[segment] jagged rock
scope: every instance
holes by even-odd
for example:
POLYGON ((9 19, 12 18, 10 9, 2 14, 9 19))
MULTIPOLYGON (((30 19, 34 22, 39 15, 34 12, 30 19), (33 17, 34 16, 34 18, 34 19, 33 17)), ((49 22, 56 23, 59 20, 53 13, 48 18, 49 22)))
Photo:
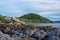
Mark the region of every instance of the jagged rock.
POLYGON ((14 17, 7 17, 4 19, 4 23, 8 23, 13 24, 13 23, 20 24, 25 24, 25 22, 19 20, 14 17))
POLYGON ((4 23, 8 23, 11 22, 11 17, 7 17, 4 19, 4 23))
MULTIPOLYGON (((34 40, 34 38, 37 39, 41 38, 41 40, 60 40, 60 29, 52 29, 51 25, 50 27, 48 26, 47 27, 44 26, 43 28, 41 27, 41 29, 39 29, 40 27, 36 27, 36 26, 31 26, 31 25, 22 25, 22 24, 25 24, 25 22, 23 22, 15 18, 15 17, 7 17, 4 19, 4 22, 5 24, 0 23, 0 40, 23 40, 24 39, 24 40, 28 40, 28 37, 32 37, 33 40, 34 40), (17 29, 16 31, 15 29, 17 29), (1 31, 3 31, 1 32, 1 31), (6 33, 4 34, 4 33, 6 33), (2 32, 3 32, 3 33, 2 32), (25 38, 26 37, 26 38, 25 38)), ((30 39, 31 39, 31 38, 30 39)))
POLYGON ((45 36, 46 34, 47 36, 46 32, 45 32, 42 30, 34 32, 33 36, 36 37, 40 38, 44 38, 45 36))
POLYGON ((0 30, 0 36, 3 35, 3 34, 0 30))
POLYGON ((9 38, 11 37, 7 34, 3 34, 0 30, 0 40, 14 40, 13 38, 9 38))

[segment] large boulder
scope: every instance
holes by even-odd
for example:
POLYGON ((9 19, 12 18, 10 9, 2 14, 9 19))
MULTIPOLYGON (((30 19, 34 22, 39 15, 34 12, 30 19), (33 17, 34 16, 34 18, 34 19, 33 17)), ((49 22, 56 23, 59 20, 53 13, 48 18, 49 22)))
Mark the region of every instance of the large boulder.
POLYGON ((34 36, 33 34, 34 37, 43 38, 45 37, 46 34, 47 36, 46 32, 45 32, 42 30, 34 32, 34 36))
POLYGON ((0 40, 14 40, 14 38, 12 38, 7 34, 3 34, 0 30, 0 40))
POLYGON ((19 20, 14 17, 7 17, 4 19, 4 23, 14 23, 21 24, 25 24, 25 22, 19 20))
POLYGON ((11 22, 11 17, 7 17, 4 19, 4 23, 8 23, 11 22))

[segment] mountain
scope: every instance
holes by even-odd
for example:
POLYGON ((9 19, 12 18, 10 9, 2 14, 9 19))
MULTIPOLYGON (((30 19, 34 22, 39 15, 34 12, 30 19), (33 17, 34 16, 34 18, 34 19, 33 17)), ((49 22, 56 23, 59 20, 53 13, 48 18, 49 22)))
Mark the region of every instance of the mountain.
POLYGON ((30 14, 26 14, 18 18, 19 19, 26 22, 36 22, 47 23, 52 22, 52 21, 46 18, 34 13, 28 13, 30 14))

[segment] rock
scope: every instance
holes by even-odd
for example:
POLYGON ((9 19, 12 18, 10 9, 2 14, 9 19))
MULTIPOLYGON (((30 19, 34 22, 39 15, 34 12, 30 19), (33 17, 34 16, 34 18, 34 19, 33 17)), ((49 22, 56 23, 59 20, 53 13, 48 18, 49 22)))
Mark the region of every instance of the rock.
POLYGON ((25 22, 19 20, 14 17, 7 17, 4 19, 4 23, 8 23, 13 24, 11 23, 21 24, 25 24, 25 22))
POLYGON ((38 29, 41 27, 39 27, 28 25, 21 25, 26 23, 19 20, 14 17, 6 17, 4 20, 4 24, 0 23, 0 40, 24 40, 22 39, 27 40, 28 40, 28 38, 32 40, 34 40, 34 38, 37 40, 39 40, 39 38, 42 40, 60 40, 60 29, 52 29, 52 27, 50 26, 44 27, 46 26, 42 27, 40 28, 42 29, 38 29), (3 33, 2 34, 2 32, 3 32, 3 33), (4 33, 5 33, 5 34, 4 35, 4 33))
POLYGON ((33 37, 44 38, 45 35, 47 35, 46 32, 45 32, 42 30, 34 32, 33 37))
POLYGON ((0 30, 0 36, 3 35, 3 34, 0 30))
POLYGON ((3 34, 0 30, 0 40, 15 40, 8 35, 9 34, 3 34))
POLYGON ((7 17, 4 19, 4 23, 10 23, 11 21, 11 17, 7 17))

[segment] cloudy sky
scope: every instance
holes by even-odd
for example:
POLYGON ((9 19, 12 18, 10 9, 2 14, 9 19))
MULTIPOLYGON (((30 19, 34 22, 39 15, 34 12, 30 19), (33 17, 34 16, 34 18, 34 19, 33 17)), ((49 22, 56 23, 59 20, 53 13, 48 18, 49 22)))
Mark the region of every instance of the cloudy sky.
POLYGON ((51 20, 56 21, 60 20, 60 0, 0 0, 0 14, 8 16, 21 16, 28 13, 35 13, 43 16, 51 20))

